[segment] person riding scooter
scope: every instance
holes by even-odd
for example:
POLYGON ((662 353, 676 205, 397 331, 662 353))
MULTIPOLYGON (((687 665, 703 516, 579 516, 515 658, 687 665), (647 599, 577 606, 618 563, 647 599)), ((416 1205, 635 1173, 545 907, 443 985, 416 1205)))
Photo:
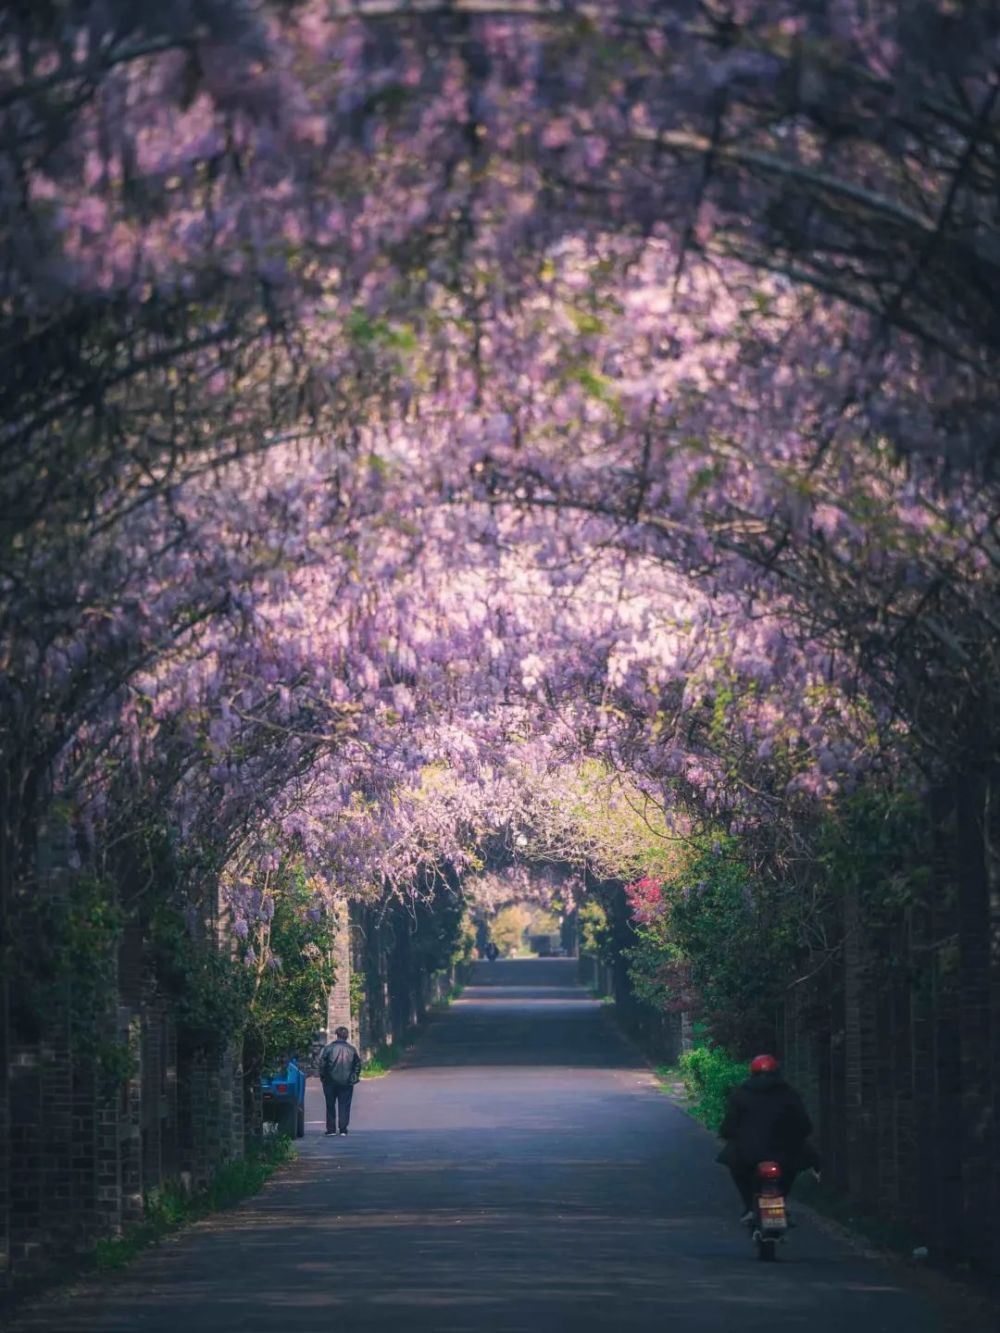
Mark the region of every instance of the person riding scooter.
POLYGON ((781 1164, 784 1195, 789 1194, 797 1172, 818 1166, 819 1158, 815 1147, 807 1142, 812 1130, 812 1124, 799 1095, 782 1077, 778 1061, 773 1055, 762 1054, 750 1061, 750 1077, 731 1094, 719 1135, 727 1141, 716 1160, 729 1167, 745 1209, 742 1222, 752 1218, 755 1167, 762 1161, 773 1160, 781 1164))

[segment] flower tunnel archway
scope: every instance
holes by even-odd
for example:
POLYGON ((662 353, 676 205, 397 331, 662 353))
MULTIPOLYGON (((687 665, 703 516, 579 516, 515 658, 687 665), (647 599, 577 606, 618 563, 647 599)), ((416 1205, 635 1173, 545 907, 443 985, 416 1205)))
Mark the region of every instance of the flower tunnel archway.
MULTIPOLYGON (((0 19, 3 381, 3 527, 0 536, 0 906, 12 963, 4 987, 5 1107, 35 1134, 43 1047, 71 1051, 101 1107, 136 1080, 136 1052, 180 1041, 191 1110, 239 1042, 249 991, 268 1016, 325 974, 332 914, 348 901, 415 920, 440 889, 501 865, 489 842, 517 829, 516 861, 578 867, 619 894, 616 954, 632 995, 651 1009, 698 1004, 719 1041, 740 1048, 767 1025, 811 1081, 830 1127, 833 1178, 866 1203, 885 1201, 996 1270, 998 992, 997 347, 998 20, 991 5, 809 3, 564 5, 260 3, 105 4, 10 6, 0 19), (945 1117, 960 1149, 962 1190, 931 1162, 916 1187, 910 1130, 945 1117), (871 1159, 871 1117, 893 1130, 893 1153, 871 1159)), ((98 1226, 118 1227, 131 1204, 119 1196, 98 1226)), ((24 1208, 17 1227, 68 1227, 24 1208)))

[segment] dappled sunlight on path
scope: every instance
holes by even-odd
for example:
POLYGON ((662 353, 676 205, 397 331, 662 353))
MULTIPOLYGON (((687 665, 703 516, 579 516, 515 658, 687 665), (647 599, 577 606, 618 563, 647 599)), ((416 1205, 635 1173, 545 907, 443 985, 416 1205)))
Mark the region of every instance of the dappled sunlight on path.
POLYGON ((467 1070, 498 1066, 567 1066, 575 1068, 643 1068, 642 1061, 605 1019, 602 1006, 576 983, 576 961, 569 959, 526 959, 477 964, 460 1000, 435 1017, 426 1036, 407 1062, 409 1068, 430 1069, 441 1066, 457 1066, 467 1070))
MULTIPOLYGON (((18 1327, 36 1333, 57 1325, 65 1333, 255 1333, 281 1326, 303 1333, 397 1333, 628 1333, 764 1331, 943 1333, 933 1317, 882 1268, 858 1257, 804 1221, 778 1266, 759 1266, 735 1217, 737 1207, 728 1181, 714 1164, 713 1139, 662 1096, 641 1060, 612 1026, 603 1007, 574 985, 572 961, 527 961, 479 966, 463 998, 435 1016, 406 1064, 384 1079, 360 1084, 350 1138, 329 1140, 311 1128, 298 1161, 254 1201, 197 1227, 140 1262, 99 1297, 86 1291, 18 1327)), ((319 1120, 320 1089, 310 1085, 308 1120, 319 1120)))

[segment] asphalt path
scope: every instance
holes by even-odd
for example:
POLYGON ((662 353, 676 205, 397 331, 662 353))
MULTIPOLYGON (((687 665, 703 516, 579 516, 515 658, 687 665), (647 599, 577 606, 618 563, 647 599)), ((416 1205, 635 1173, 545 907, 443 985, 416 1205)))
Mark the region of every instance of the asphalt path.
POLYGON ((349 1137, 323 1137, 322 1095, 311 1079, 307 1103, 307 1132, 298 1161, 250 1202, 187 1230, 100 1287, 85 1287, 22 1315, 14 1327, 27 1333, 274 1333, 536 1333, 777 1333, 807 1329, 812 1333, 948 1333, 922 1297, 902 1286, 888 1267, 863 1257, 804 1215, 774 1265, 760 1264, 738 1219, 739 1202, 726 1173, 714 1164, 715 1140, 668 1100, 600 1006, 575 984, 575 964, 567 959, 481 963, 461 999, 436 1016, 404 1065, 381 1080, 361 1081, 349 1137))

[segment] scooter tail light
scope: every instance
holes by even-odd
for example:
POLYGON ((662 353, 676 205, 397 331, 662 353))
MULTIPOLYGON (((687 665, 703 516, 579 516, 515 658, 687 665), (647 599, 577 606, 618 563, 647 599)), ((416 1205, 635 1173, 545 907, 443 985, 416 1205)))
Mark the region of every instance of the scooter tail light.
POLYGON ((780 1179, 782 1174, 780 1165, 776 1162, 770 1161, 759 1162, 757 1169, 757 1173, 759 1178, 772 1181, 780 1179))

